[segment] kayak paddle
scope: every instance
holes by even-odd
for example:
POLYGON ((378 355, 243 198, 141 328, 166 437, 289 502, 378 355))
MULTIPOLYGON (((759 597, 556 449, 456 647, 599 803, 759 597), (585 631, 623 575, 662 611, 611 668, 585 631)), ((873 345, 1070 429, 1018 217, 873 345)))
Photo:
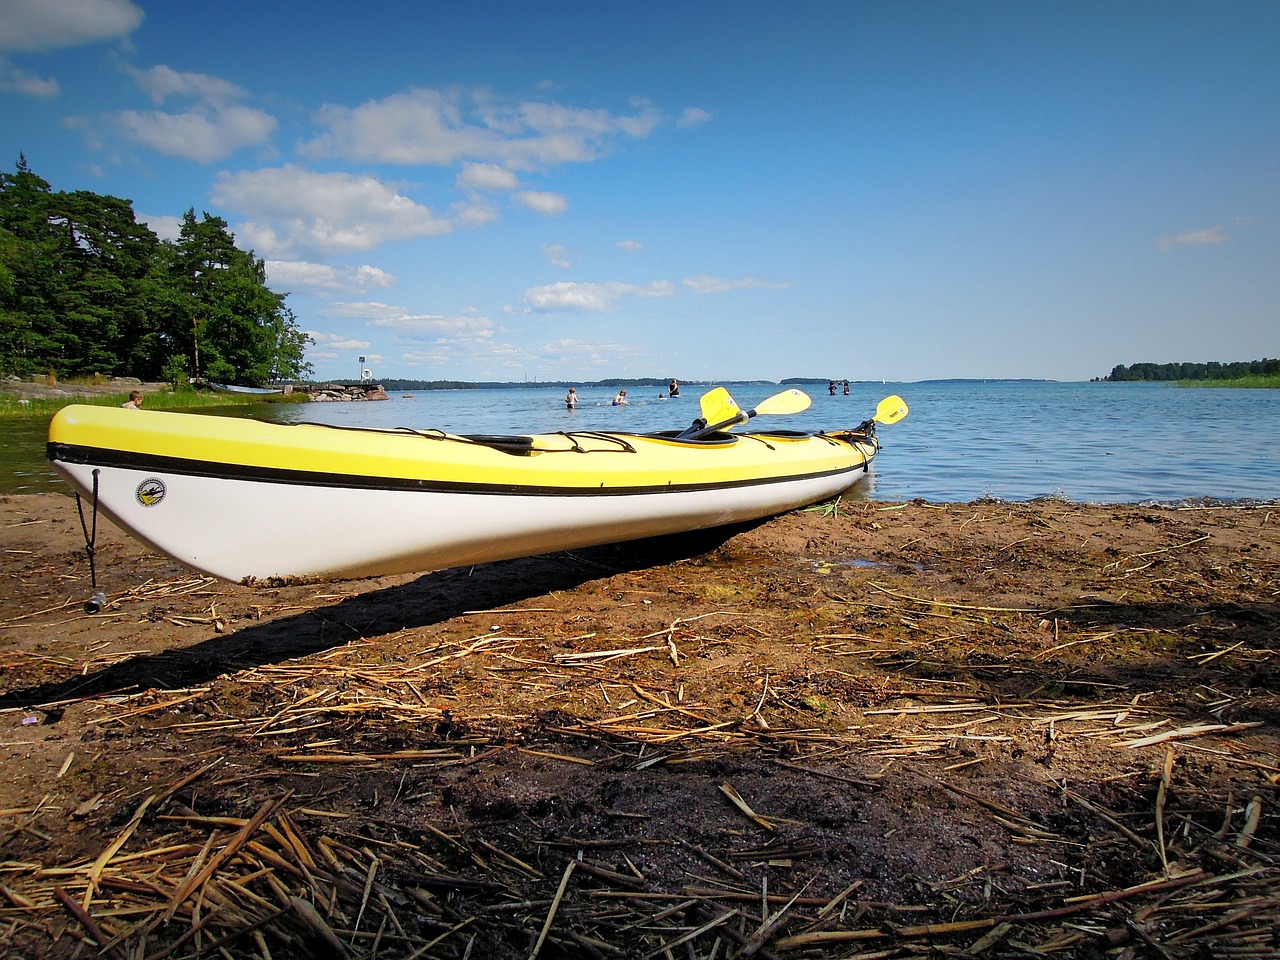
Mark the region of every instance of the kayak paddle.
POLYGON ((693 421, 691 425, 679 434, 678 438, 686 438, 703 429, 710 423, 718 423, 731 418, 741 410, 725 387, 719 385, 700 397, 700 406, 701 416, 693 421))
POLYGON ((761 414, 772 415, 798 413, 811 406, 811 400, 808 395, 801 391, 793 388, 767 398, 751 410, 743 411, 734 406, 734 411, 720 421, 712 421, 699 429, 690 428, 680 435, 680 439, 698 439, 745 422, 761 414))
POLYGON ((728 419, 739 412, 739 407, 727 390, 724 386, 719 386, 700 397, 700 405, 702 426, 728 419))
POLYGON ((907 405, 903 399, 896 395, 892 395, 881 400, 872 419, 877 422, 888 425, 897 422, 906 417, 909 411, 907 405))

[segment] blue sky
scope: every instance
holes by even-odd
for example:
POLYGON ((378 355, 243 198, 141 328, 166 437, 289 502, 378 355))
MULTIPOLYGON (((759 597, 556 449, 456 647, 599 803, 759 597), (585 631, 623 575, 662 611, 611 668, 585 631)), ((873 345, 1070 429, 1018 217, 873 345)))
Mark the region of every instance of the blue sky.
POLYGON ((226 218, 241 247, 254 251, 315 343, 307 354, 319 378, 355 378, 360 355, 378 378, 581 381, 632 375, 701 379, 1022 377, 1079 380, 1104 375, 1117 363, 1256 359, 1280 355, 1280 2, 754 2, 487 3, 161 2, 154 0, 0 0, 0 164, 12 171, 20 153, 57 190, 85 189, 126 198, 160 236, 173 236, 186 208, 226 218))

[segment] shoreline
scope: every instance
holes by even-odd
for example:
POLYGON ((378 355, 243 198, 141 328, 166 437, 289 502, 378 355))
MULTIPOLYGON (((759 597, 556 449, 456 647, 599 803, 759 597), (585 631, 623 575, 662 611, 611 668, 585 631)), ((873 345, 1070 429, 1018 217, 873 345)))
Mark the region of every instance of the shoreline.
MULTIPOLYGON (((1272 500, 1279 493, 1265 447, 1256 439, 1280 429, 1280 408, 1256 391, 1167 391, 1161 388, 1097 390, 1092 384, 1024 388, 1026 395, 1000 387, 904 397, 920 404, 915 416, 880 433, 885 446, 866 493, 885 499, 927 498, 933 502, 974 502, 988 495, 1015 501, 1058 495, 1079 502, 1171 502, 1208 495, 1223 502, 1272 500), (1214 425, 1211 458, 1186 445, 1193 422, 1214 425), (988 424, 976 432, 971 420, 977 410, 988 424)), ((627 409, 593 404, 571 417, 543 391, 523 391, 519 401, 493 392, 475 391, 466 396, 417 394, 418 400, 393 397, 390 403, 288 408, 254 404, 201 412, 286 421, 313 420, 359 426, 433 428, 443 426, 462 433, 552 433, 575 427, 642 432, 679 428, 696 414, 688 407, 646 399, 627 409)), ((39 415, 0 420, 0 443, 9 449, 10 476, 20 471, 27 478, 6 488, 37 488, 47 468, 39 415)), ((818 431, 862 418, 879 395, 862 398, 816 398, 811 409, 788 420, 758 421, 755 430, 783 427, 818 431)))
POLYGON ((419 575, 253 588, 206 579, 153 554, 100 518, 97 569, 107 608, 88 617, 89 570, 75 508, 47 495, 0 496, 0 724, 7 724, 0 815, 6 834, 7 947, 17 955, 71 956, 88 933, 55 894, 58 886, 129 953, 161 951, 204 915, 208 936, 253 954, 255 928, 279 951, 324 929, 365 948, 382 929, 382 955, 405 958, 437 936, 444 954, 527 957, 529 931, 543 928, 561 953, 583 953, 575 937, 646 953, 693 931, 697 956, 736 927, 710 924, 730 907, 744 917, 744 938, 762 928, 761 886, 781 915, 758 946, 844 957, 862 939, 874 950, 966 949, 985 936, 1089 954, 1153 943, 1208 953, 1273 946, 1280 919, 1280 653, 1280 511, 1269 505, 1168 508, 1145 504, 852 502, 736 528, 419 575), (254 895, 217 907, 234 885, 254 895))

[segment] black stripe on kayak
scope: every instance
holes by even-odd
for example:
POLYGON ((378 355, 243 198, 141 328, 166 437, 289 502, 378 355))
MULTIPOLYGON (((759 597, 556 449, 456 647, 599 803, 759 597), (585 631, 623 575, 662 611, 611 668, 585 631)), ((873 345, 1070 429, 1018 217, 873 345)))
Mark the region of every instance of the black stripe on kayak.
POLYGON ((367 476, 267 467, 170 457, 53 442, 47 444, 48 459, 53 462, 198 477, 293 485, 378 491, 404 491, 560 497, 571 496, 623 496, 662 493, 692 492, 801 481, 866 471, 870 461, 837 469, 798 474, 716 482, 630 486, 567 487, 367 476))

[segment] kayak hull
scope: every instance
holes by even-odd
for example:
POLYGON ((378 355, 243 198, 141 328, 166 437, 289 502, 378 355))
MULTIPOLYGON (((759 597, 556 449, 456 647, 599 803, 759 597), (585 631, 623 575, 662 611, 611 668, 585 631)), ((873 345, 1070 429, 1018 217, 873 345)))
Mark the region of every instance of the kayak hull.
POLYGON ((55 469, 114 522, 153 548, 205 573, 229 580, 334 579, 425 571, 711 527, 764 517, 837 496, 864 477, 878 448, 873 435, 728 435, 697 444, 669 437, 592 433, 474 439, 443 434, 270 424, 230 418, 72 406, 61 411, 50 425, 49 456, 55 469))
POLYGON ((283 394, 284 390, 280 387, 260 388, 225 384, 210 382, 209 386, 214 392, 255 396, 277 396, 283 394))

